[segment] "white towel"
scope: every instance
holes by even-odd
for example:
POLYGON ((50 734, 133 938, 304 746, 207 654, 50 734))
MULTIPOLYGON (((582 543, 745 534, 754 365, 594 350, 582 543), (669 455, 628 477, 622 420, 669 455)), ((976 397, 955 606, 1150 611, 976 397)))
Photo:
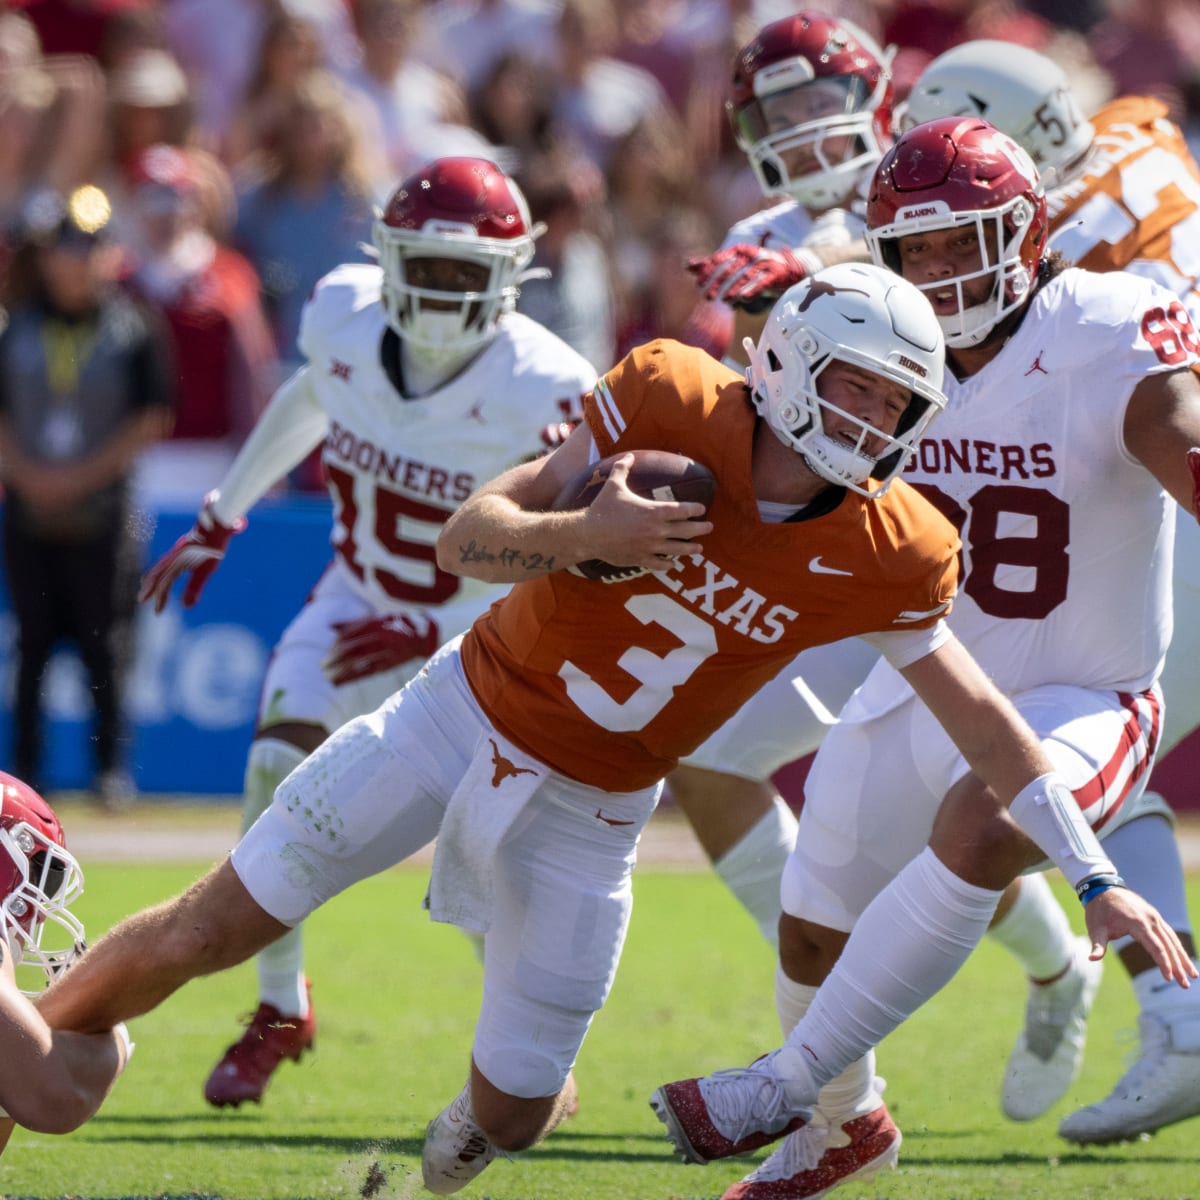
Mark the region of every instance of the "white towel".
POLYGON ((430 881, 428 906, 432 920, 451 923, 477 933, 486 934, 492 919, 495 854, 514 821, 549 774, 549 767, 519 750, 490 728, 481 735, 470 763, 448 803, 436 843, 430 881))

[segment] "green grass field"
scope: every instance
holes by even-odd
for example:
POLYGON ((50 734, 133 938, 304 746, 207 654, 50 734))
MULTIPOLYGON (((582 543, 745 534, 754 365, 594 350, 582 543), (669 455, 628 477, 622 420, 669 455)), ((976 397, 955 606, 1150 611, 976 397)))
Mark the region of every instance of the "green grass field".
MULTIPOLYGON (((236 1016, 254 1006, 251 966, 192 984, 133 1027, 138 1053, 99 1116, 70 1137, 54 1138, 18 1131, 0 1163, 0 1195, 18 1197, 328 1200, 359 1197, 394 1200, 423 1196, 418 1159, 425 1122, 458 1092, 465 1075, 480 974, 468 943, 450 928, 432 925, 420 908, 426 873, 402 868, 367 882, 320 911, 309 925, 309 960, 319 1020, 317 1051, 299 1066, 284 1064, 263 1106, 219 1113, 205 1106, 200 1088, 216 1056, 237 1033, 236 1016)), ((579 1061, 582 1112, 533 1151, 492 1166, 462 1194, 477 1200, 677 1200, 717 1196, 747 1170, 747 1161, 698 1167, 676 1162, 645 1099, 659 1082, 748 1061, 778 1041, 772 1002, 773 957, 710 873, 639 872, 633 927, 613 997, 597 1019, 579 1061)), ((1200 1196, 1200 1120, 1175 1127, 1149 1140, 1105 1149, 1075 1150, 1055 1137, 1056 1120, 1071 1107, 1103 1096, 1123 1068, 1135 1007, 1119 966, 1110 964, 1093 1019, 1086 1068, 1067 1102, 1028 1126, 1008 1123, 998 1114, 998 1087, 1024 1003, 1024 988, 1004 952, 985 945, 951 986, 884 1044, 879 1057, 890 1106, 905 1136, 900 1169, 839 1190, 840 1195, 905 1200, 998 1200, 1002 1198, 1182 1200, 1200 1196)), ((176 892, 201 868, 94 864, 80 909, 93 936, 130 911, 176 892)))

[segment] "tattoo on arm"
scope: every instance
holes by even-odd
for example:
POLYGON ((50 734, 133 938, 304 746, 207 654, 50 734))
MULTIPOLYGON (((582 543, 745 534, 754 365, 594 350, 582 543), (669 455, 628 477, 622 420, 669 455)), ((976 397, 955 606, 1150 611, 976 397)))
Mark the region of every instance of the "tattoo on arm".
POLYGON ((555 556, 545 556, 538 552, 522 553, 514 548, 504 547, 494 551, 472 539, 465 545, 460 547, 460 559, 461 563, 497 562, 506 567, 515 567, 534 572, 552 572, 555 568, 555 556))

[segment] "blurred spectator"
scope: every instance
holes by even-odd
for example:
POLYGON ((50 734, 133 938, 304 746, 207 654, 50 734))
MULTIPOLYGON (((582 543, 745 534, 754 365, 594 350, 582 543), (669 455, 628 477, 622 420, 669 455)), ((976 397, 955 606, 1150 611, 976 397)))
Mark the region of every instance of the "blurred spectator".
POLYGON ((101 62, 105 61, 106 43, 113 25, 132 15, 140 18, 151 17, 158 4, 153 0, 8 0, 6 8, 26 14, 37 29, 43 52, 48 56, 62 54, 87 55, 101 62))
POLYGON ((517 309, 552 331, 590 362, 601 373, 614 363, 615 333, 611 284, 604 244, 588 227, 588 218, 602 199, 601 181, 590 162, 573 160, 562 154, 548 154, 530 162, 518 177, 535 223, 544 223, 546 229, 538 236, 532 268, 533 272, 522 285, 517 309))
POLYGON ((898 51, 892 63, 893 87, 898 100, 903 99, 931 59, 963 41, 985 37, 1011 41, 1039 50, 1044 49, 1053 32, 1049 23, 1015 0, 893 0, 883 25, 883 43, 898 46, 898 51))
POLYGON ((493 72, 500 59, 517 52, 531 58, 545 61, 549 54, 559 5, 556 0, 442 0, 427 7, 426 25, 421 42, 422 56, 457 81, 468 94, 476 91, 493 72))
POLYGON ((170 0, 163 12, 166 41, 191 80, 197 103, 197 118, 205 143, 211 147, 224 146, 230 133, 230 124, 262 69, 265 42, 281 22, 297 21, 311 33, 318 55, 316 64, 347 70, 357 60, 357 46, 350 17, 350 5, 343 0, 170 0))
POLYGON ((637 290, 627 298, 627 307, 617 333, 616 361, 621 359, 633 347, 662 336, 700 347, 716 358, 724 356, 732 331, 732 310, 725 304, 697 300, 694 282, 684 266, 689 258, 704 254, 721 236, 706 212, 696 207, 680 206, 660 214, 650 229, 648 268, 637 290))
POLYGON ((344 76, 355 94, 363 98, 378 122, 390 177, 405 177, 435 157, 450 155, 474 155, 488 157, 490 147, 480 135, 466 126, 467 110, 464 94, 454 81, 427 65, 414 51, 420 37, 421 7, 417 0, 358 0, 354 8, 362 62, 344 76))
POLYGON ((523 52, 514 50, 506 53, 496 60, 470 97, 471 123, 493 146, 492 158, 507 171, 517 172, 527 160, 555 149, 562 135, 554 116, 555 99, 552 85, 543 66, 523 52))
POLYGON ((619 32, 611 0, 564 0, 557 28, 557 46, 551 69, 557 72, 556 113, 590 159, 603 170, 607 168, 612 146, 642 118, 669 105, 665 92, 651 73, 611 57, 619 32))
POLYGON ((130 471, 136 457, 169 427, 168 371, 161 357, 163 340, 146 315, 114 285, 120 250, 106 239, 110 205, 101 190, 88 185, 72 193, 67 204, 47 195, 31 209, 29 235, 13 273, 8 324, 0 338, 0 474, 5 488, 4 549, 6 575, 18 628, 18 657, 14 711, 14 766, 26 780, 37 780, 41 762, 41 682, 53 646, 61 636, 75 640, 88 675, 96 714, 94 791, 103 803, 116 807, 132 798, 123 698, 124 677, 131 658, 132 622, 141 551, 130 509, 130 471))
POLYGON ((277 377, 273 343, 260 301, 258 277, 250 263, 239 253, 216 242, 204 226, 199 200, 199 177, 189 152, 160 144, 145 151, 131 167, 131 249, 136 260, 126 283, 137 295, 161 312, 168 326, 176 364, 178 400, 172 440, 207 443, 216 453, 195 464, 206 471, 215 463, 230 460, 269 397, 277 377))
MULTIPOLYGON (((625 325, 644 305, 644 295, 652 276, 664 219, 674 212, 703 202, 703 196, 681 123, 667 108, 639 120, 615 145, 607 174, 607 201, 605 206, 618 325, 625 325)), ((688 301, 695 299, 694 283, 688 301)))
POLYGON ((1167 105, 1171 121, 1182 124, 1185 120, 1187 91, 1200 72, 1200 10, 1192 0, 1109 0, 1108 15, 1091 30, 1089 42, 1097 63, 1110 75, 1117 95, 1152 95, 1167 105))
MULTIPOLYGON (((279 383, 304 363, 296 344, 301 310, 318 280, 338 264, 363 260, 362 243, 370 243, 372 214, 368 171, 363 164, 365 148, 345 96, 331 77, 319 72, 298 87, 278 114, 279 124, 268 141, 274 150, 262 158, 261 175, 240 192, 235 242, 261 277, 264 303, 281 363, 279 383)), ((318 450, 291 477, 301 489, 323 489, 318 450)))
POLYGON ((688 40, 682 19, 688 6, 686 0, 613 0, 618 33, 612 49, 613 57, 647 72, 655 77, 678 114, 683 115, 686 111, 693 81, 694 49, 688 40))
POLYGON ((271 132, 278 127, 280 115, 291 102, 299 86, 321 65, 322 55, 316 27, 306 20, 281 11, 271 18, 263 32, 257 56, 249 82, 236 106, 228 116, 222 145, 224 160, 235 169, 247 157, 262 148, 271 149, 267 143, 271 132))
POLYGON ((27 18, 15 12, 0 13, 0 228, 8 245, 8 232, 15 227, 26 198, 37 188, 49 187, 65 193, 86 181, 96 168, 103 134, 103 77, 95 62, 80 56, 43 59, 36 31, 27 18))

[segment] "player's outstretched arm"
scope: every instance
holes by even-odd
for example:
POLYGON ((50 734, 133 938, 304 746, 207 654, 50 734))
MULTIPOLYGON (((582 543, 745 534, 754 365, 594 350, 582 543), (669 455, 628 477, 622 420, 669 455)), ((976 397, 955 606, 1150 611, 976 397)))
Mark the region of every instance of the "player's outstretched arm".
POLYGON ((279 387, 218 487, 207 496, 194 525, 145 575, 138 595, 141 602, 153 601, 156 613, 162 611, 177 580, 187 577, 181 599, 183 607, 192 607, 225 553, 233 536, 245 527, 245 514, 274 484, 301 461, 325 436, 328 420, 311 388, 309 370, 306 366, 279 387))
POLYGON ((952 789, 938 814, 930 844, 945 864, 970 883, 1000 889, 1025 868, 1047 857, 1059 868, 1083 901, 1094 957, 1100 957, 1110 939, 1129 934, 1146 949, 1165 978, 1187 987, 1197 973, 1177 936, 1154 907, 1124 885, 1063 780, 1054 771, 1037 738, 1008 699, 1001 694, 956 638, 904 669, 904 675, 958 747, 985 791, 961 781, 952 789))
POLYGON ((123 1026, 100 1033, 84 1034, 52 1030, 27 997, 18 991, 4 945, 0 939, 0 1060, 5 1064, 0 1076, 0 1107, 7 1116, 0 1118, 0 1150, 11 1135, 12 1121, 37 1132, 61 1134, 76 1129, 94 1114, 127 1064, 133 1047, 123 1026))

